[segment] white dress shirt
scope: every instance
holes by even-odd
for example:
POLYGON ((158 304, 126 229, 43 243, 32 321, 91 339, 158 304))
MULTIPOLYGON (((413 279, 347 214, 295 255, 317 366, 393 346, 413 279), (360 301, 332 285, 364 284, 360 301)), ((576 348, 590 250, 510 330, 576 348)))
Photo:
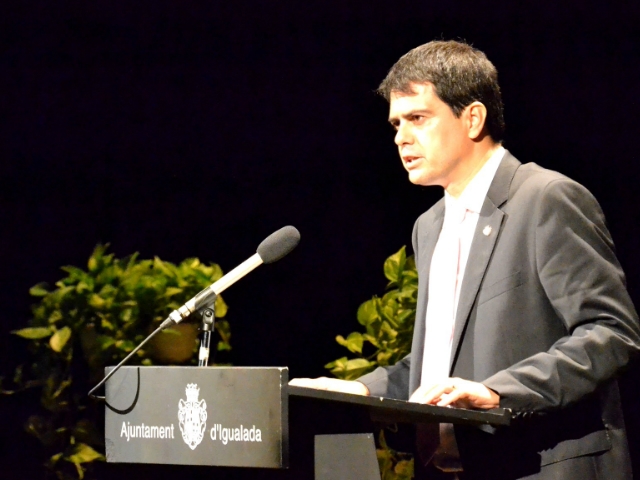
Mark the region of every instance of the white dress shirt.
POLYGON ((442 229, 435 248, 430 268, 425 340, 421 385, 428 385, 448 378, 454 325, 461 287, 472 241, 482 207, 489 188, 505 152, 504 147, 499 147, 491 156, 469 183, 458 198, 454 198, 445 191, 445 216, 442 229), (457 255, 457 262, 451 263, 451 254, 457 255), (457 241, 457 253, 452 252, 452 247, 457 241))
MULTIPOLYGON (((440 234, 434 250, 430 267, 423 362, 421 386, 430 386, 449 377, 449 369, 456 314, 461 288, 474 234, 485 198, 505 152, 504 147, 499 147, 491 156, 469 183, 457 199, 445 192, 445 216, 440 234)), ((440 424, 440 444, 433 456, 433 462, 439 469, 449 472, 462 471, 452 424, 440 424)))

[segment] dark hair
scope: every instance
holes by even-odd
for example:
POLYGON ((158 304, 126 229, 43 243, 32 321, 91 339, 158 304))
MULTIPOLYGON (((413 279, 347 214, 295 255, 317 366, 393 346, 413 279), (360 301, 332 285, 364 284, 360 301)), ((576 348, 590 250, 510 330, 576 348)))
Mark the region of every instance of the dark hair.
POLYGON ((408 94, 414 93, 411 87, 411 83, 432 83, 439 98, 449 106, 456 117, 460 116, 465 107, 476 101, 483 103, 487 110, 486 128, 494 141, 499 142, 503 140, 505 127, 501 94, 497 79, 497 70, 484 53, 465 43, 454 41, 432 41, 411 50, 400 58, 391 69, 379 87, 378 92, 389 101, 392 91, 408 94))

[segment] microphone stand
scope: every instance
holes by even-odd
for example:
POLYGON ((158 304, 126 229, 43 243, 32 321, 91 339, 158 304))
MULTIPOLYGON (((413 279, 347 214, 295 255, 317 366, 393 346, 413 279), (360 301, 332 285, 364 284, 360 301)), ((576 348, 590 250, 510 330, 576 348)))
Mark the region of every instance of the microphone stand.
MULTIPOLYGON (((203 332, 199 354, 199 366, 207 366, 208 362, 211 336, 214 327, 215 315, 213 308, 213 304, 217 295, 214 294, 212 301, 207 304, 212 306, 206 306, 201 309, 202 323, 201 331, 203 332)), ((177 323, 169 317, 135 348, 119 363, 94 387, 89 391, 88 396, 95 399, 104 400, 104 396, 95 395, 94 392, 100 387, 126 363, 146 344, 156 335, 166 328, 176 324, 177 323)))
POLYGON ((155 330, 136 347, 119 363, 94 387, 87 393, 91 398, 105 400, 104 396, 95 395, 96 390, 103 385, 148 342, 156 335, 167 327, 178 324, 192 313, 196 311, 200 312, 202 317, 202 336, 199 354, 199 367, 207 366, 209 358, 210 344, 215 318, 213 307, 218 294, 248 273, 263 263, 273 263, 288 254, 298 244, 300 237, 299 231, 290 225, 275 232, 268 237, 258 246, 257 253, 238 266, 226 275, 219 279, 176 310, 172 311, 159 327, 155 330))
POLYGON ((202 333, 198 359, 199 359, 198 366, 203 367, 209 366, 208 365, 211 337, 214 328, 215 320, 215 313, 213 307, 213 300, 210 307, 206 307, 201 310, 202 323, 200 329, 202 333))

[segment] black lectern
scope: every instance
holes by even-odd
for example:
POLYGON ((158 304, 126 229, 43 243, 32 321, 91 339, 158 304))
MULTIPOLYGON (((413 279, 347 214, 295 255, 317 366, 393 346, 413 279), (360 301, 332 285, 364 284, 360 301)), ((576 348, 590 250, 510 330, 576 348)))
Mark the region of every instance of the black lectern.
POLYGON ((286 387, 288 380, 287 368, 123 367, 106 383, 105 441, 107 462, 281 468, 288 467, 288 432, 286 387))
MULTIPOLYGON (((283 367, 255 368, 229 367, 123 367, 106 384, 105 442, 107 462, 120 463, 190 465, 225 467, 251 467, 247 479, 314 479, 314 442, 316 454, 315 478, 320 480, 357 478, 361 480, 375 477, 364 471, 376 469, 371 420, 404 423, 424 423, 443 422, 476 425, 509 425, 510 413, 502 409, 480 411, 414 404, 402 401, 377 397, 367 397, 288 386, 288 369, 283 367), (338 458, 341 451, 349 462, 341 467, 338 458), (360 467, 359 471, 352 474, 337 472, 338 467, 351 471, 360 467)), ((231 478, 244 478, 242 470, 237 470, 231 478)))

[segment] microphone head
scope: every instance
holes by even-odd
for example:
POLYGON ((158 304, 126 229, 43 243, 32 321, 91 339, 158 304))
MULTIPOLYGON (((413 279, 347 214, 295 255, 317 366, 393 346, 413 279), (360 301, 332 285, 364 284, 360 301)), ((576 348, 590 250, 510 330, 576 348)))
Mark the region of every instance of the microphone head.
POLYGON ((272 263, 282 258, 292 251, 298 244, 300 240, 300 233, 294 226, 285 226, 270 235, 264 240, 260 244, 257 249, 257 253, 265 264, 272 263))

